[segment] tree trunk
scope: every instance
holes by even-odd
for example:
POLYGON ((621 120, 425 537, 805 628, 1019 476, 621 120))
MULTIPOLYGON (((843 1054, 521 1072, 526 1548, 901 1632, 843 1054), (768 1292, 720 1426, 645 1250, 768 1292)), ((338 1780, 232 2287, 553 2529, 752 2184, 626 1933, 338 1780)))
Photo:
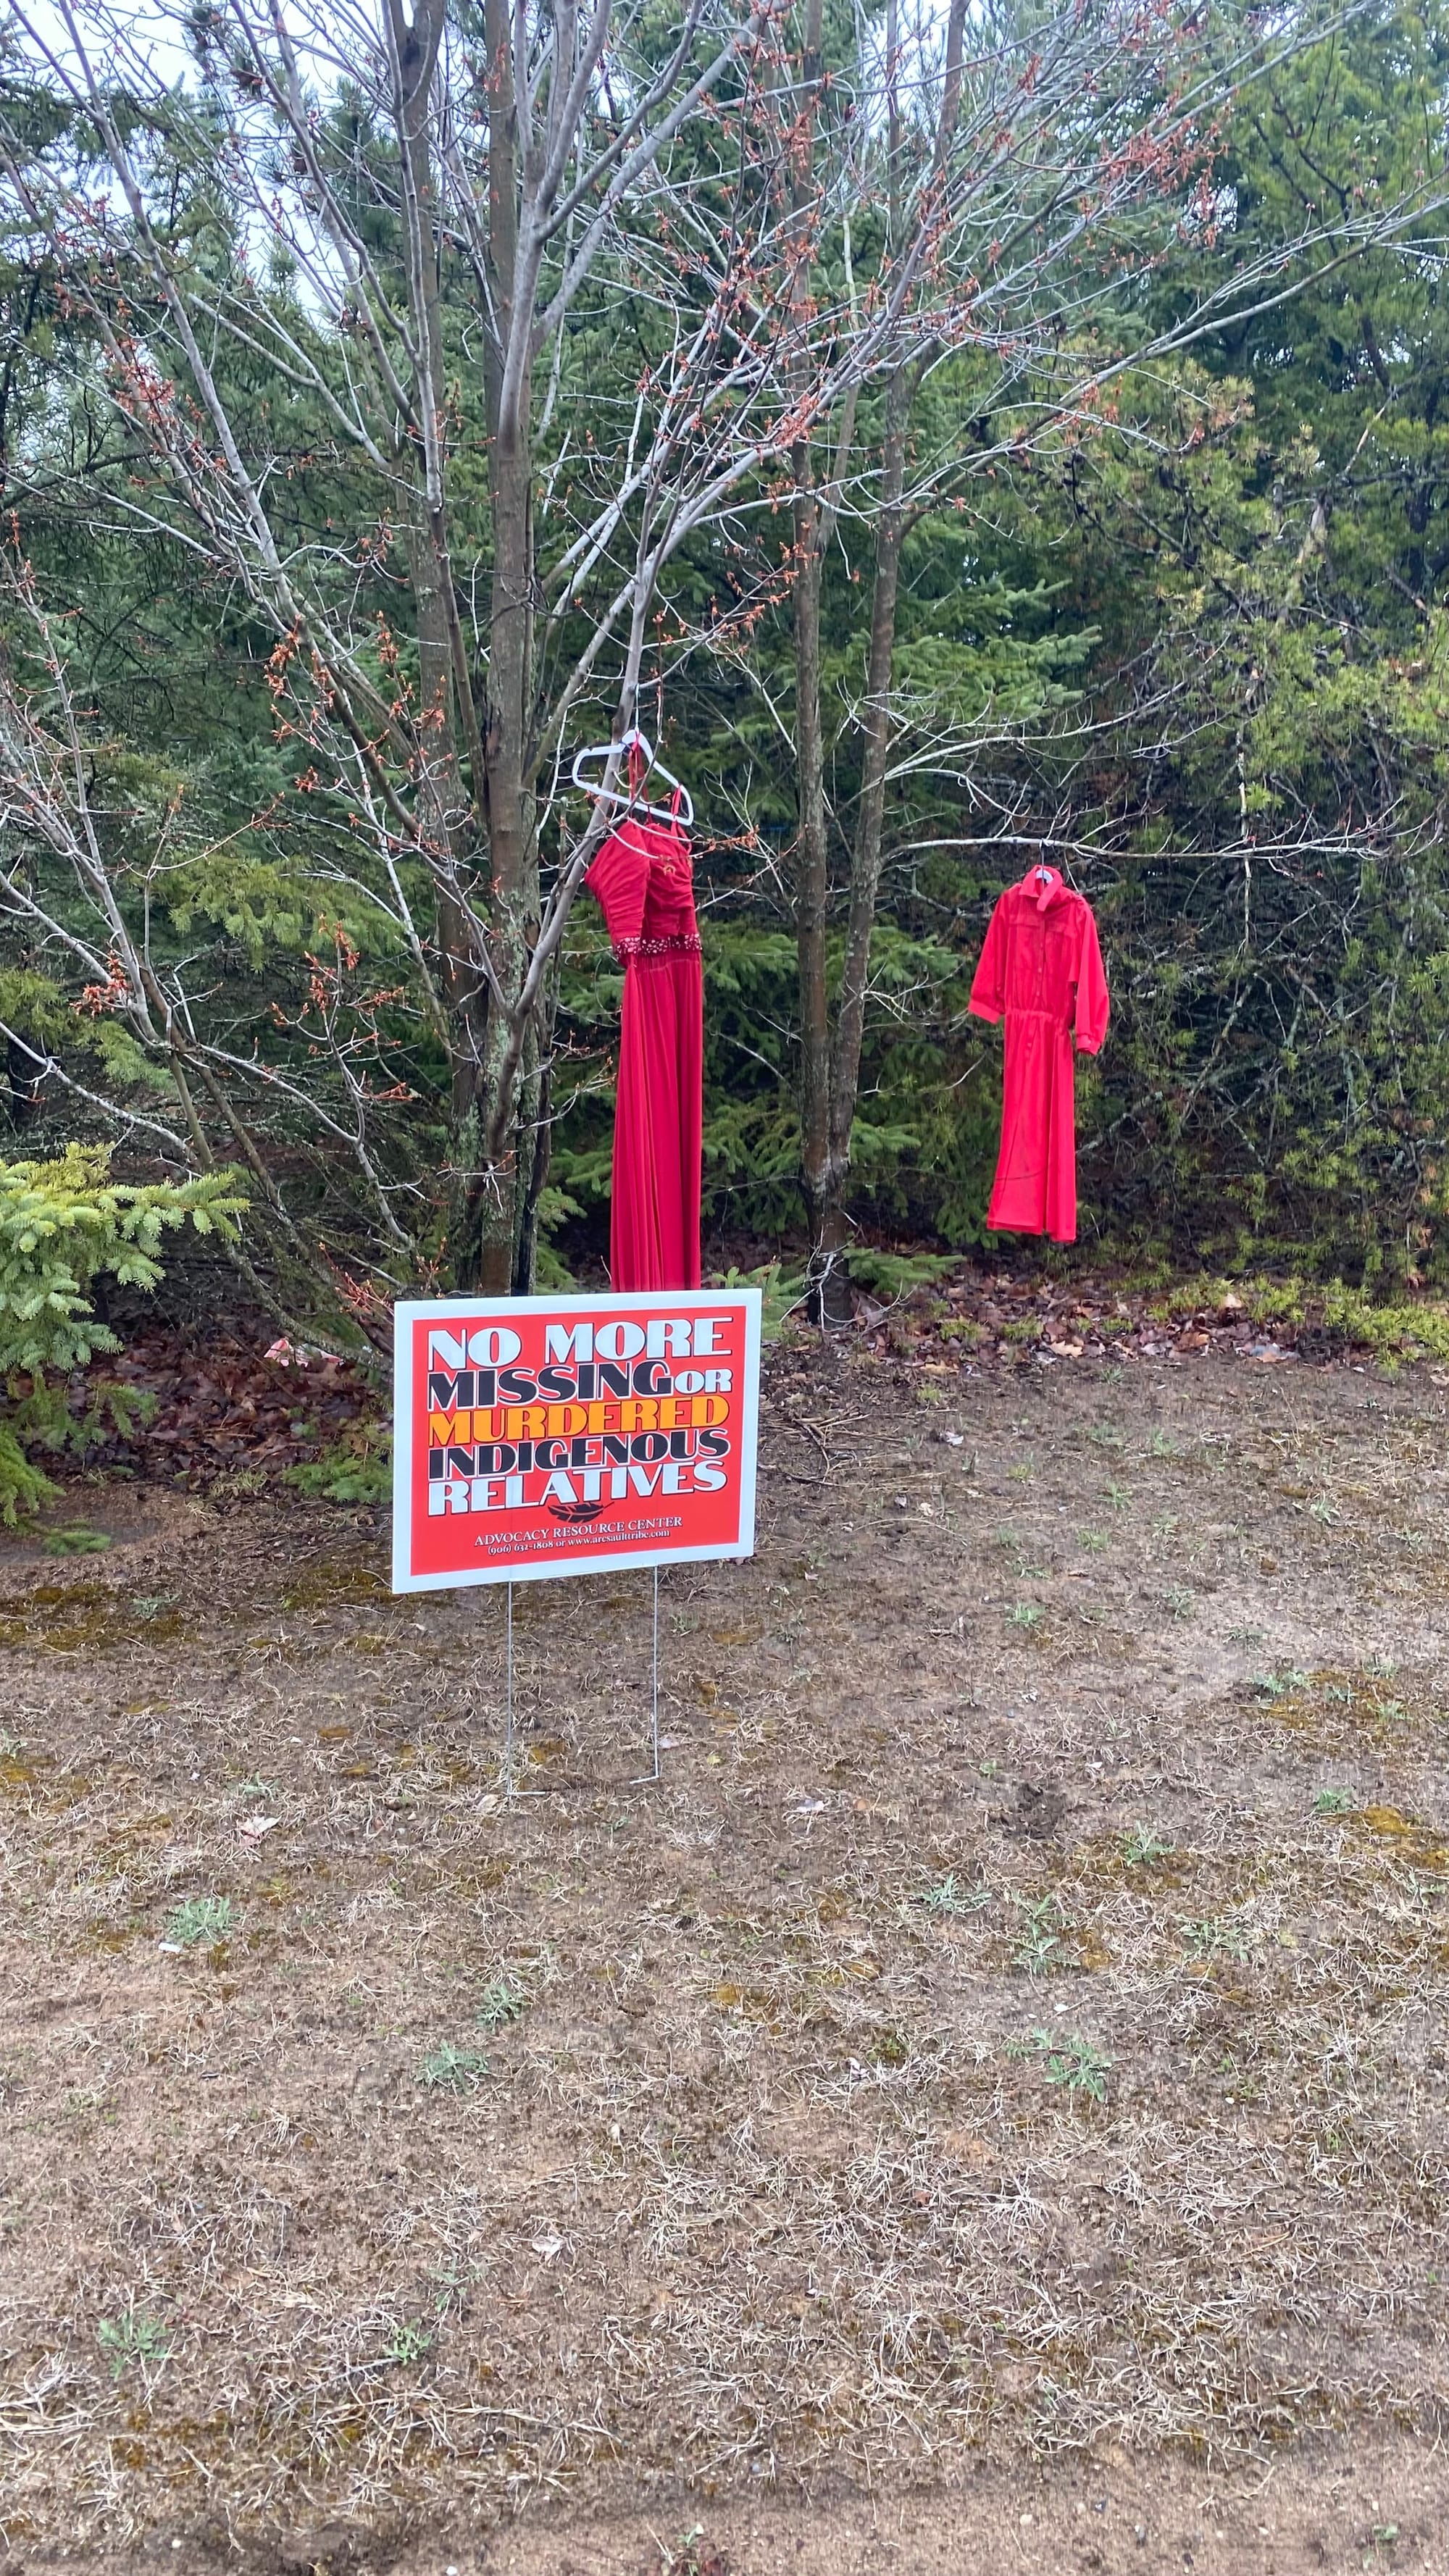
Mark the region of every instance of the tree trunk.
MULTIPOLYGON (((842 1249, 848 1238, 846 1209, 874 926, 881 877, 885 791, 891 743, 890 704, 902 551, 906 531, 905 478, 911 410, 924 362, 898 363, 887 382, 863 716, 861 782, 851 860, 845 952, 829 1066, 823 1189, 812 1207, 812 1269, 827 1280, 841 1308, 849 1310, 842 1249)), ((933 155, 932 182, 940 183, 960 110, 966 0, 950 0, 942 101, 933 155)), ((889 0, 886 23, 890 232, 899 239, 903 222, 901 179, 902 130, 896 83, 898 0, 889 0)))
POLYGON ((794 872, 794 900, 799 998, 801 1169, 813 1254, 819 1239, 819 1219, 829 1197, 830 1053, 827 978, 828 859, 820 689, 820 610, 822 565, 818 545, 819 504, 810 485, 810 459, 797 453, 795 470, 793 603, 798 824, 794 872))
POLYGON ((482 755, 469 674, 462 654, 447 539, 444 476, 445 399, 436 201, 429 126, 430 93, 443 27, 443 0, 418 0, 410 26, 398 0, 390 0, 400 88, 399 119, 411 264, 410 299, 421 366, 410 458, 416 477, 408 539, 419 658, 420 736, 432 748, 418 786, 419 818, 433 857, 439 974, 450 1062, 448 1160, 454 1178, 447 1244, 450 1275, 459 1288, 481 1284, 475 1209, 484 1150, 485 1085, 492 1014, 478 954, 475 912, 477 827, 482 813, 482 755), (473 795, 465 790, 459 753, 459 735, 469 747, 473 795))
MULTIPOLYGON (((797 780, 797 832, 794 869, 794 908, 798 969, 800 1074, 801 1178, 811 1239, 810 1304, 819 1321, 830 1296, 834 1262, 823 1241, 822 1220, 830 1199, 830 1041, 827 975, 829 878, 821 687, 822 515, 808 430, 793 447, 792 579, 797 780)), ((789 298, 797 349, 807 345, 811 291, 810 223, 816 112, 822 80, 822 0, 807 0, 801 80, 802 97, 790 151, 791 204, 796 235, 789 298)))
POLYGON ((873 931, 881 871, 885 787, 890 748, 890 695, 905 514, 903 500, 910 390, 905 370, 897 369, 888 383, 880 507, 877 524, 863 724, 862 777, 851 868, 846 944, 829 1079, 829 1198, 824 1215, 843 1241, 845 1194, 849 1179, 873 931))
POLYGON ((527 1179, 520 1192, 520 1214, 515 1255, 515 1294, 530 1295, 535 1287, 540 1203, 547 1180, 551 1156, 553 1091, 552 1086, 552 1044, 557 1002, 557 974, 550 974, 545 1003, 535 1016, 531 1029, 532 1061, 528 1066, 520 1104, 520 1122, 529 1143, 527 1179))
MULTIPOLYGON (((484 752, 490 879, 490 944, 496 984, 510 1007, 520 994, 539 924, 538 864, 532 799, 526 785, 526 736, 531 684, 533 576, 532 474, 529 361, 509 367, 517 335, 530 332, 533 314, 518 309, 518 136, 508 0, 486 0, 485 29, 489 68, 489 245, 494 314, 489 340, 490 496, 493 548, 488 695, 484 752)), ((478 1284, 487 1294, 506 1295, 532 1279, 531 1234, 524 1221, 529 1202, 534 1140, 520 1122, 520 1082, 526 1088, 538 1070, 536 1030, 519 1052, 513 1027, 496 1004, 489 1017, 483 1084, 487 1105, 482 1156, 470 1202, 478 1284)))
POLYGON ((486 1018, 486 988, 477 962, 474 931, 467 911, 469 816, 457 761, 452 718, 452 671, 445 605, 441 597, 439 567, 420 498, 408 539, 418 646, 422 737, 435 747, 418 785, 419 821, 434 853, 435 913, 441 993, 447 1018, 450 1061, 450 1130, 454 1141, 462 1137, 477 1114, 486 1018))

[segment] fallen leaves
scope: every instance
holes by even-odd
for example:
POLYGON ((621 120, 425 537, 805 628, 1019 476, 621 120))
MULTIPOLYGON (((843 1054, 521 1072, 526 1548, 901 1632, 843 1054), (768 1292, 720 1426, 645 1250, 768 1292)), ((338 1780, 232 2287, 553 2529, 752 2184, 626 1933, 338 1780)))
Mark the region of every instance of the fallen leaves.
POLYGON ((124 1465, 138 1475, 203 1489, 241 1472, 257 1472, 260 1481, 334 1446, 355 1422, 377 1412, 377 1393, 351 1365, 310 1353, 303 1375, 296 1365, 280 1365, 240 1327, 225 1327, 214 1336, 160 1325, 138 1332, 124 1351, 72 1379, 72 1402, 78 1409, 85 1401, 87 1375, 119 1382, 150 1400, 150 1417, 127 1436, 118 1433, 90 1453, 93 1464, 124 1465))
POLYGON ((1251 1320, 1244 1299, 1227 1292, 1192 1313, 1155 1313, 1150 1293, 1089 1279, 1081 1286, 967 1270, 949 1283, 917 1287, 888 1309, 863 1296, 856 1302, 856 1325, 867 1350, 910 1361, 931 1378, 950 1370, 970 1376, 983 1367, 1046 1367, 1082 1359, 1118 1363, 1146 1360, 1179 1365, 1212 1351, 1270 1363, 1301 1356, 1323 1364, 1350 1356, 1346 1337, 1311 1321, 1251 1320))

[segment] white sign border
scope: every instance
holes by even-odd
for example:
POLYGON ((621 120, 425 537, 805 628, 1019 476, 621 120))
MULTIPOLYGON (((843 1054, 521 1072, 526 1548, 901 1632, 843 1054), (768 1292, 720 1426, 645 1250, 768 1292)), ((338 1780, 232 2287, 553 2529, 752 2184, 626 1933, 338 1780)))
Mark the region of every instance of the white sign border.
POLYGON ((706 1288, 637 1294, 565 1292, 526 1298, 454 1297, 396 1302, 394 1309, 394 1413, 392 1595, 547 1580, 611 1571, 748 1558, 754 1554, 759 1385, 763 1292, 754 1286, 713 1291, 706 1288), (413 1326, 420 1321, 444 1322, 465 1313, 496 1321, 527 1314, 642 1312, 678 1313, 683 1300, 743 1311, 745 1331, 739 1538, 733 1542, 706 1546, 610 1552, 551 1563, 416 1575, 409 1570, 412 1535, 411 1449, 401 1436, 401 1425, 413 1421, 413 1326))

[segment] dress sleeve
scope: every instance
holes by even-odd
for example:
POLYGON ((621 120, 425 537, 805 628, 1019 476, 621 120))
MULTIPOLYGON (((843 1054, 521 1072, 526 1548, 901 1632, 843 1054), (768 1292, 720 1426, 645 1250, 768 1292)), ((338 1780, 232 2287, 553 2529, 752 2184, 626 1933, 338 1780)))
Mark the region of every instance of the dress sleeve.
POLYGON ((615 952, 622 960, 641 937, 650 865, 647 853, 637 848, 629 837, 616 831, 607 838, 586 873, 584 882, 600 905, 615 952))
POLYGON ((1106 1038, 1109 1018, 1109 994, 1094 917, 1088 905, 1082 905, 1076 980, 1075 1011, 1075 1037, 1078 1053, 1096 1056, 1106 1038))
POLYGON ((1007 899, 1004 893, 998 900, 989 925, 969 997, 968 1008, 971 1013, 993 1022, 1001 1020, 1006 1007, 1007 935, 1007 899))

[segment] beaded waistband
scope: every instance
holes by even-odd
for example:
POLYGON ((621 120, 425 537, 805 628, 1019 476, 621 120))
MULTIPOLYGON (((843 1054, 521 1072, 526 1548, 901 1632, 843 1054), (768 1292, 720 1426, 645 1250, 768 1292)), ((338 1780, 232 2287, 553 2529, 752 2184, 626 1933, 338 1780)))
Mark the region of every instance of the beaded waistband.
POLYGON ((626 938, 615 942, 615 953, 621 961, 662 958, 678 955, 697 955, 701 953, 701 942, 698 932, 658 937, 626 938))

